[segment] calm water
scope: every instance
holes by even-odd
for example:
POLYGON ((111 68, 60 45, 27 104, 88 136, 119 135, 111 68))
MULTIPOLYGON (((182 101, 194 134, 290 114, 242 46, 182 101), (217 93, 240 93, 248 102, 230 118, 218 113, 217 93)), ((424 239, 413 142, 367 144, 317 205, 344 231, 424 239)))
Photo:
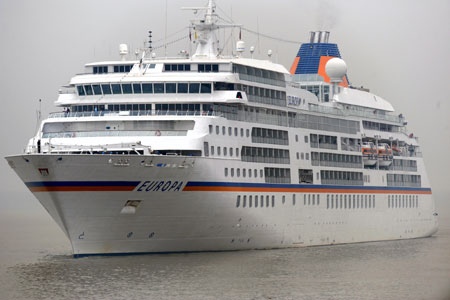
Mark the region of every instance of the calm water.
POLYGON ((150 255, 119 257, 94 257, 73 259, 70 254, 70 245, 54 223, 46 216, 0 216, 0 299, 7 299, 310 299, 450 299, 450 224, 442 224, 439 232, 433 238, 294 249, 162 255, 150 255))

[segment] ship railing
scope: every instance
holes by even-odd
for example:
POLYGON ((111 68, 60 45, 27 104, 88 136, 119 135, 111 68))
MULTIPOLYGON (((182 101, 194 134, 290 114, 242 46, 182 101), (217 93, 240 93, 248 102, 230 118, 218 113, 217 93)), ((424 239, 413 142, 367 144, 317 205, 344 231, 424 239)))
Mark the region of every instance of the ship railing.
POLYGON ((334 107, 323 106, 315 104, 309 104, 309 110, 315 112, 330 114, 341 116, 353 116, 364 117, 372 119, 384 120, 402 124, 406 120, 402 117, 398 116, 387 113, 385 114, 375 113, 371 113, 366 111, 348 110, 344 110, 334 107))
POLYGON ((321 166, 330 167, 349 168, 361 168, 364 166, 360 163, 356 163, 342 162, 328 161, 312 160, 311 162, 312 166, 321 166))
POLYGON ((417 170, 417 165, 416 167, 400 166, 394 166, 393 165, 392 170, 399 171, 405 171, 416 172, 417 170))
POLYGON ((359 185, 357 186, 363 185, 363 181, 361 180, 355 180, 337 179, 322 179, 321 183, 323 184, 340 185, 359 185))
POLYGON ((219 116, 223 116, 222 112, 208 111, 169 111, 171 110, 163 111, 155 111, 148 110, 144 111, 102 111, 80 112, 55 112, 49 114, 49 118, 67 118, 90 117, 99 117, 122 116, 219 116))

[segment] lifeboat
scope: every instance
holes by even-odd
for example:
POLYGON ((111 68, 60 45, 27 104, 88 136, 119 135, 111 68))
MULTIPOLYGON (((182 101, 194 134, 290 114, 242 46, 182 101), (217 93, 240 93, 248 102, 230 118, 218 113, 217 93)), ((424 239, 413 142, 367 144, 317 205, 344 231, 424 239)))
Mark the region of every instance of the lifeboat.
POLYGON ((393 155, 391 147, 388 144, 384 143, 379 143, 381 144, 378 144, 377 150, 379 165, 381 167, 387 167, 391 165, 393 160, 393 155))
POLYGON ((376 164, 377 162, 377 150, 375 146, 372 142, 364 142, 362 145, 363 162, 365 166, 372 166, 376 164))

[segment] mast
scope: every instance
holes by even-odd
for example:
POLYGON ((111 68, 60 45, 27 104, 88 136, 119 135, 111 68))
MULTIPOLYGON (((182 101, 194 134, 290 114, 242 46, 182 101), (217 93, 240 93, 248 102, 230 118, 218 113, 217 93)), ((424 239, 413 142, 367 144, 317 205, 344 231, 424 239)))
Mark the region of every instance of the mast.
POLYGON ((214 0, 208 0, 208 3, 206 7, 193 7, 181 8, 187 10, 193 10, 195 14, 200 10, 206 11, 204 17, 201 19, 191 20, 192 26, 195 32, 195 38, 198 43, 195 54, 191 57, 196 58, 217 58, 218 54, 218 48, 216 35, 216 31, 220 28, 238 27, 241 25, 231 24, 217 24, 218 18, 215 12, 216 10, 216 6, 214 0))

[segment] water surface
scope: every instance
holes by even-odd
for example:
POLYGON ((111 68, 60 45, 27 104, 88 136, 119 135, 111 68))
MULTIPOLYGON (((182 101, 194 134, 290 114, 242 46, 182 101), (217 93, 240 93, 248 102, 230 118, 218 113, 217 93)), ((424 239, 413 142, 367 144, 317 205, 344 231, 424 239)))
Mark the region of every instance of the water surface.
POLYGON ((183 254, 72 258, 70 244, 49 217, 7 216, 0 219, 0 299, 224 299, 450 299, 450 226, 441 227, 435 237, 420 239, 289 249, 183 254))

